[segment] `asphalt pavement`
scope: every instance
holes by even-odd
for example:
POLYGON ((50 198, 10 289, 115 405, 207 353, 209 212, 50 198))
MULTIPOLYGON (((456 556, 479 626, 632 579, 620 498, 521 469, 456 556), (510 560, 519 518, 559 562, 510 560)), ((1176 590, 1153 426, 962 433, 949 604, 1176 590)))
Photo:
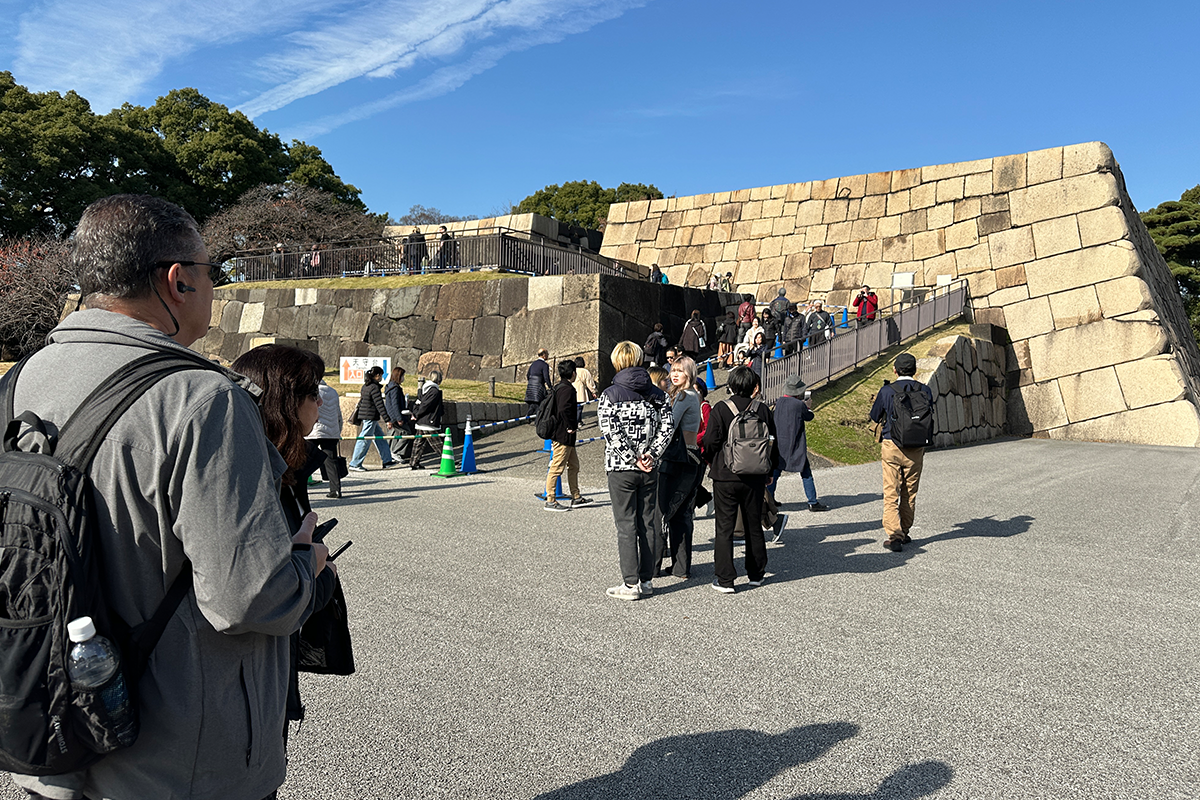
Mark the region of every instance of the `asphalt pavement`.
POLYGON ((329 542, 355 541, 340 561, 359 670, 351 677, 301 676, 308 718, 291 736, 289 776, 279 798, 536 798, 558 800, 594 798, 788 798, 1190 798, 1200 796, 1200 586, 1196 517, 1200 514, 1200 451, 1036 440, 1006 440, 927 453, 912 542, 901 554, 882 549, 880 465, 818 469, 815 483, 830 512, 808 512, 798 475, 783 478, 778 494, 790 519, 781 545, 770 546, 766 585, 725 595, 711 590, 713 520, 698 519, 692 580, 660 579, 652 597, 629 603, 605 597, 605 588, 621 581, 599 443, 584 446, 582 485, 596 505, 566 513, 545 513, 534 496, 548 459, 527 427, 485 437, 476 451, 481 474, 448 478, 402 469, 351 475, 342 501, 319 499, 318 513, 341 519, 329 542))

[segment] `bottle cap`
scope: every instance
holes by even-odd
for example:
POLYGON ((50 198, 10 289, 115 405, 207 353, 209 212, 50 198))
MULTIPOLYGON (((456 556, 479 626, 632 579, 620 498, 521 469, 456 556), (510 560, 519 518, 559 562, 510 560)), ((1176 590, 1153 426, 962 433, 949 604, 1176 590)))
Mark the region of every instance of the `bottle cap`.
POLYGON ((89 640, 95 636, 96 632, 92 618, 88 615, 69 622, 67 627, 70 640, 75 643, 81 642, 89 640))

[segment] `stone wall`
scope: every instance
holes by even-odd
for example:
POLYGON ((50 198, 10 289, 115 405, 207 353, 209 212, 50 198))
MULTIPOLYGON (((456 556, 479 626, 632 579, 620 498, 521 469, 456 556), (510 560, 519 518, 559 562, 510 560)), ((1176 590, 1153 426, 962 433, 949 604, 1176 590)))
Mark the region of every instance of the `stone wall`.
POLYGON ((1005 349, 990 342, 959 335, 939 339, 926 358, 919 359, 916 379, 929 386, 935 399, 935 446, 945 446, 987 440, 1003 434, 1006 430, 1006 402, 1004 389, 1006 362, 1005 349))
POLYGON ((735 288, 769 301, 781 284, 795 301, 818 297, 843 306, 864 281, 876 289, 884 306, 899 298, 892 276, 905 273, 917 288, 936 286, 939 279, 968 279, 975 320, 1005 327, 1011 340, 1006 356, 1010 389, 1008 421, 1013 432, 1063 438, 1196 446, 1200 441, 1200 351, 1191 335, 1174 282, 1129 199, 1120 171, 1108 146, 1095 142, 983 160, 612 206, 602 254, 647 265, 658 262, 673 283, 700 285, 714 272, 733 272, 735 288))
POLYGON ((224 287, 216 291, 210 331, 193 349, 231 361, 251 347, 255 338, 274 337, 311 342, 330 366, 343 356, 389 357, 410 372, 424 374, 437 365, 448 378, 521 382, 539 347, 549 349, 553 360, 582 356, 602 381, 612 378, 608 354, 615 343, 627 337, 641 345, 655 322, 662 322, 669 340, 676 341, 691 310, 700 310, 711 331, 733 296, 704 290, 592 274, 539 277, 499 276, 490 279, 388 289, 251 289, 224 287))

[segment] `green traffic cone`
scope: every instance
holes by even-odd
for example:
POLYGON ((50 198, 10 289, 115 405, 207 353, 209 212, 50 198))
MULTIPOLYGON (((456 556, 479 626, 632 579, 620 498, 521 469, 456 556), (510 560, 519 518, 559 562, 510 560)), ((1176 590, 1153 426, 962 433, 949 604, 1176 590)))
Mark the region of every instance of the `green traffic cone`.
POLYGON ((458 474, 455 468, 455 464, 451 434, 451 430, 448 426, 445 432, 441 462, 439 471, 435 474, 440 477, 452 477, 458 474))

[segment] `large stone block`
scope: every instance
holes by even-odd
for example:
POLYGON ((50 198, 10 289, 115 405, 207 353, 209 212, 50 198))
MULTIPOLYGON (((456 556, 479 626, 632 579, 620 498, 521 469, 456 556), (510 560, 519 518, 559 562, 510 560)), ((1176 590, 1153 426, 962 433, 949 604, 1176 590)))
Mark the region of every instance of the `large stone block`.
POLYGON ((453 320, 437 320, 435 324, 431 348, 436 351, 449 351, 449 347, 450 335, 453 328, 453 320))
POLYGON ((487 316, 474 320, 469 352, 476 355, 502 355, 505 331, 505 318, 497 316, 487 316))
MULTIPOLYGON (((304 339, 310 336, 308 323, 311 315, 311 311, 316 306, 301 306, 296 308, 296 315, 293 323, 293 327, 291 337, 297 339, 304 339)), ((362 313, 366 318, 363 329, 363 337, 358 338, 365 338, 365 325, 369 324, 370 312, 355 312, 362 313)))
POLYGON ((1006 210, 1002 211, 982 214, 978 220, 977 225, 977 232, 979 236, 986 236, 1001 231, 1009 229, 1011 226, 1010 213, 1006 210))
POLYGON ((1075 216, 1069 216, 1032 224, 1036 258, 1044 258, 1066 252, 1080 249, 1081 245, 1078 227, 1075 216))
POLYGON ((1066 253, 1026 263, 1026 277, 1031 297, 1064 291, 1134 274, 1140 265, 1131 243, 1121 242, 1066 253))
POLYGON ((398 338, 392 321, 381 315, 373 315, 367 331, 366 340, 370 345, 396 347, 398 338))
MULTIPOLYGON (((1054 332, 1029 340, 1030 360, 1035 377, 1039 382, 1081 372, 1144 358, 1162 353, 1167 345, 1165 330, 1157 324, 1142 322, 1126 322, 1106 319, 1084 325, 1054 332)), ((1006 309, 1006 317, 1011 310, 1006 309)))
MULTIPOLYGON (((422 287, 418 286, 408 286, 391 290, 387 300, 384 312, 390 319, 400 319, 413 314, 421 297, 422 287)), ((485 283, 493 283, 491 280, 485 283)))
POLYGON ((995 270, 996 283, 997 289, 1003 289, 1024 284, 1026 279, 1025 276, 1025 269, 1023 265, 1016 266, 995 270))
POLYGON ((221 329, 228 333, 238 333, 240 328, 240 320, 244 303, 236 300, 227 302, 222 310, 220 324, 221 329))
POLYGON ((952 251, 973 247, 979 243, 979 237, 976 220, 973 219, 954 224, 945 229, 945 250, 952 251))
POLYGON ((297 288, 295 291, 295 305, 310 305, 317 302, 317 294, 318 290, 314 288, 297 288))
POLYGON ((1069 423, 1057 380, 1020 386, 1010 393, 1007 410, 1010 432, 1025 435, 1062 426, 1069 423))
POLYGON ((596 274, 588 274, 584 275, 568 275, 563 277, 563 304, 569 304, 599 299, 600 295, 599 289, 600 275, 596 274))
POLYGON ((261 329, 265 307, 265 302, 252 302, 247 304, 243 307, 241 316, 239 320, 238 333, 259 333, 261 329))
POLYGON ((1152 300, 1148 285, 1136 274, 1096 284, 1095 289, 1103 316, 1110 318, 1151 308, 1152 300))
POLYGON ((416 305, 413 310, 414 315, 433 318, 438 308, 438 299, 441 287, 439 284, 431 284, 420 287, 421 293, 416 305))
POLYGON ((1132 409, 1184 399, 1186 395, 1186 381, 1173 355, 1163 355, 1117 365, 1115 370, 1126 404, 1132 409))
POLYGON ((390 298, 390 290, 384 289, 376 289, 371 293, 371 297, 369 309, 373 315, 384 315, 390 298))
POLYGON ((471 345, 474 320, 470 319, 456 319, 452 321, 452 325, 448 349, 453 352, 465 354, 469 352, 471 345))
POLYGON ((1049 296, 1051 310, 1054 320, 1054 327, 1060 330, 1097 321, 1103 317, 1094 286, 1087 286, 1079 289, 1066 291, 1049 296))
POLYGON ((1167 446, 1196 447, 1200 442, 1200 418, 1195 407, 1189 401, 1181 400, 1127 411, 1071 425, 1050 431, 1050 438, 1088 441, 1121 442, 1167 446))
POLYGON ((527 305, 529 279, 525 278, 504 278, 499 280, 501 285, 499 315, 507 317, 515 313, 527 305))
MULTIPOLYGON (((439 294, 437 308, 434 316, 435 320, 468 320, 482 315, 483 299, 483 282, 479 281, 449 283, 442 286, 439 294)), ((562 277, 556 278, 541 278, 533 280, 556 280, 559 287, 559 298, 561 302, 561 287, 562 277)))
POLYGON ((1115 368, 1110 367, 1062 377, 1058 381, 1060 391, 1068 419, 1072 423, 1116 413, 1127 409, 1115 368))
POLYGON ((338 338, 356 341, 364 341, 372 316, 369 312, 355 311, 349 308, 340 308, 335 316, 332 327, 332 335, 338 338))
POLYGON ((1100 142, 1090 142, 1063 147, 1063 177, 1102 171, 1111 173, 1117 166, 1114 156, 1108 146, 1100 142))
POLYGON ((478 380, 481 368, 480 357, 463 352, 456 352, 451 355, 446 375, 457 380, 478 380))
POLYGON ((956 251, 956 261, 958 276, 967 275, 993 269, 991 257, 990 245, 986 243, 982 243, 975 246, 956 251))
POLYGON ((992 267, 997 269, 1027 262, 1034 260, 1034 247, 1032 233, 1032 229, 1028 227, 1023 227, 997 232, 988 236, 987 240, 992 267))
MULTIPOLYGON (((526 363, 536 357, 537 350, 542 347, 551 348, 557 352, 576 353, 595 351, 599 348, 599 320, 601 301, 591 301, 568 306, 557 306, 539 309, 509 317, 506 321, 503 354, 505 364, 526 363), (546 339, 549 331, 554 331, 553 341, 546 339)), ((642 318, 653 320, 657 316, 642 318)))
POLYGON ((1013 224, 1021 226, 1119 204, 1121 191, 1114 175, 1093 173, 1065 178, 1059 181, 1027 187, 1010 193, 1010 211, 1013 224))
POLYGON ((266 291, 265 308, 277 308, 295 305, 295 289, 269 289, 266 291))
POLYGON ((1033 152, 1026 154, 1027 164, 1026 172, 1028 185, 1039 184, 1062 179, 1062 147, 1057 147, 1033 152))
POLYGON ((1129 236, 1128 224, 1122 209, 1116 206, 1109 206, 1079 214, 1077 220, 1082 247, 1086 247, 1118 241, 1129 236))
POLYGON ((278 329, 279 307, 272 307, 268 306, 264 309, 263 318, 260 327, 260 331, 266 334, 276 334, 278 329))
POLYGON ((200 353, 208 355, 219 356, 222 351, 225 331, 218 327, 213 327, 199 340, 192 345, 192 349, 200 353))
POLYGON ((417 367, 417 374, 424 376, 428 376, 431 370, 436 369, 440 371, 446 376, 453 354, 447 351, 431 351, 423 354, 419 357, 417 367))

